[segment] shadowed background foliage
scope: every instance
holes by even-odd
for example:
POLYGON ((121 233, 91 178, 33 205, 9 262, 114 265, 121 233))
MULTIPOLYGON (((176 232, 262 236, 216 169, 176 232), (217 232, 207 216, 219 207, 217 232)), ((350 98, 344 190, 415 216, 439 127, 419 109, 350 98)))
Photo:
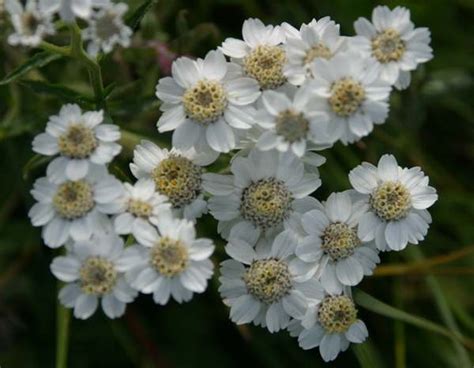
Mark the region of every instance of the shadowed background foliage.
MULTIPOLYGON (((409 89, 391 95, 391 112, 388 121, 356 145, 345 147, 339 144, 324 153, 328 161, 321 169, 323 187, 314 195, 322 201, 330 192, 348 189, 347 172, 363 160, 375 163, 383 153, 394 153, 402 166, 421 165, 441 197, 432 209, 433 222, 428 236, 420 248, 413 246, 398 254, 382 254, 382 266, 374 277, 366 278, 358 288, 390 305, 444 326, 456 335, 465 337, 463 344, 422 327, 418 327, 360 308, 360 314, 369 327, 370 338, 367 343, 340 356, 331 366, 396 367, 470 367, 469 356, 473 358, 474 310, 474 209, 473 176, 474 145, 473 70, 474 3, 470 0, 384 1, 389 6, 403 5, 410 8, 415 25, 430 27, 435 58, 415 73, 409 89)), ((60 59, 24 75, 13 83, 0 86, 0 277, 0 363, 1 367, 53 367, 55 358, 57 284, 48 267, 56 252, 42 245, 39 230, 30 226, 26 213, 33 203, 29 191, 35 178, 44 174, 47 161, 32 159, 31 140, 44 127, 49 115, 55 114, 64 102, 78 102, 85 108, 91 108, 91 92, 86 71, 73 60, 60 59)), ((323 0, 161 0, 144 18, 131 48, 117 51, 101 60, 105 83, 108 87, 107 117, 124 129, 124 150, 111 169, 121 180, 131 180, 128 164, 134 145, 144 136, 162 145, 168 145, 169 136, 157 133, 155 126, 160 111, 153 91, 158 78, 167 73, 166 54, 202 56, 229 36, 240 37, 243 19, 257 17, 268 23, 277 24, 286 21, 297 26, 316 17, 330 16, 339 23, 343 34, 353 35, 352 23, 360 16, 370 17, 375 1, 323 0)), ((165 307, 156 306, 149 296, 140 296, 120 320, 109 321, 101 312, 86 321, 72 320, 68 367, 198 367, 205 366, 238 367, 249 365, 265 367, 326 367, 316 351, 304 351, 284 332, 272 334, 253 326, 236 327, 228 320, 228 310, 219 299, 216 276, 206 293, 183 305, 171 302, 165 307)), ((37 51, 9 47, 5 40, 10 27, 2 14, 0 20, 0 79, 37 51)), ((215 223, 208 215, 200 224, 200 234, 215 238, 215 223)), ((58 44, 68 43, 68 33, 64 30, 51 40, 58 44)), ((215 261, 223 259, 223 243, 219 241, 215 261)), ((142 1, 128 1, 131 10, 140 5, 142 1)), ((374 306, 361 294, 360 300, 373 310, 374 306)), ((387 314, 389 309, 381 306, 380 313, 387 314)))

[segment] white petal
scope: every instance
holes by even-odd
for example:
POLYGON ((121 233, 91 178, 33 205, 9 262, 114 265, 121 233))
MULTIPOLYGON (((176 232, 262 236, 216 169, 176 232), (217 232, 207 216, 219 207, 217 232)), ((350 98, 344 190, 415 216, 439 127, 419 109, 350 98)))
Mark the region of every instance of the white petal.
POLYGON ((336 265, 336 275, 343 285, 354 286, 358 284, 362 280, 364 272, 362 266, 356 258, 351 256, 344 259, 338 261, 336 265))
POLYGON ((381 157, 378 164, 378 173, 381 179, 385 181, 393 181, 398 180, 398 176, 399 170, 398 164, 394 156, 386 154, 381 157))
POLYGON ((362 343, 368 336, 368 331, 366 326, 363 321, 359 320, 357 322, 353 323, 349 329, 345 334, 346 338, 351 342, 356 343, 362 343))
POLYGON ((243 324, 248 323, 254 320, 260 310, 260 303, 253 298, 252 296, 248 295, 243 295, 234 301, 231 307, 230 316, 231 320, 237 324, 243 324))
POLYGON ((32 143, 33 151, 45 155, 54 155, 59 152, 58 146, 56 138, 47 133, 41 133, 35 137, 32 143))
POLYGON ((215 247, 210 239, 201 238, 196 240, 192 243, 191 249, 190 247, 189 251, 189 255, 192 260, 200 261, 208 258, 211 256, 213 252, 215 247))
POLYGON ((66 175, 69 180, 76 181, 83 178, 87 175, 89 168, 89 161, 86 159, 72 159, 67 163, 66 170, 66 175))
POLYGON ((206 78, 213 80, 219 80, 223 79, 227 72, 227 63, 225 58, 221 51, 211 50, 213 51, 209 51, 204 60, 203 65, 203 73, 206 78))
POLYGON ((55 258, 51 264, 50 268, 52 273, 60 280, 66 282, 71 282, 77 280, 79 277, 79 271, 81 264, 78 259, 68 256, 61 256, 55 258))
POLYGON ((401 250, 405 248, 408 242, 408 234, 406 230, 402 220, 398 221, 389 222, 385 230, 385 234, 386 240, 390 248, 397 251, 401 250))
POLYGON ((79 319, 83 319, 84 320, 88 318, 96 311, 98 304, 98 299, 95 295, 82 294, 77 298, 74 309, 74 316, 79 319))
POLYGON ((368 212, 362 216, 359 221, 358 230, 358 236, 361 241, 372 241, 375 237, 377 228, 381 222, 377 215, 372 212, 368 212))
POLYGON ((340 352, 341 344, 341 338, 340 334, 335 333, 333 334, 328 334, 323 337, 320 344, 320 352, 321 356, 325 362, 328 362, 334 360, 340 352))
POLYGON ((283 297, 282 302, 283 307, 288 314, 292 317, 296 319, 302 319, 306 312, 307 306, 308 308, 307 300, 304 295, 300 292, 296 290, 292 290, 287 296, 283 297))
POLYGON ((225 153, 228 152, 234 148, 236 143, 234 134, 232 129, 221 119, 216 122, 208 126, 206 130, 206 135, 207 141, 210 147, 216 151, 225 153))
POLYGON ((352 204, 351 199, 347 193, 343 192, 344 193, 333 193, 329 196, 325 205, 328 217, 333 222, 340 222, 345 223, 349 218, 351 214, 352 210, 352 204))
POLYGON ((117 318, 123 315, 125 311, 125 303, 124 303, 113 296, 114 295, 109 294, 104 296, 101 301, 102 308, 104 312, 108 317, 112 319, 117 318))

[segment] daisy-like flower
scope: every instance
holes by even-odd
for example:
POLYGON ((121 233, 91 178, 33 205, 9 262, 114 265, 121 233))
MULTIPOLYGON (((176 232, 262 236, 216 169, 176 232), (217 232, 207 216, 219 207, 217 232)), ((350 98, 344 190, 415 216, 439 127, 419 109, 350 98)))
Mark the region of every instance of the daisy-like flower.
POLYGON ((126 278, 135 289, 147 294, 153 294, 154 302, 161 305, 167 304, 171 296, 179 303, 189 301, 195 293, 202 293, 207 288, 207 284, 213 273, 213 264, 209 258, 215 249, 211 240, 203 238, 196 239, 194 224, 186 220, 179 220, 164 216, 157 221, 158 230, 149 224, 142 223, 137 227, 136 238, 139 244, 127 248, 123 258, 120 262, 120 269, 127 271, 126 278))
POLYGON ((420 63, 424 63, 433 58, 432 50, 430 46, 431 36, 428 28, 415 28, 410 19, 410 11, 403 7, 397 7, 391 10, 386 6, 377 6, 372 12, 372 23, 364 18, 360 18, 353 24, 358 36, 351 41, 355 48, 380 65, 382 78, 400 89, 406 88, 410 82, 410 71, 415 70, 420 63))
POLYGON ((333 295, 327 294, 320 303, 314 303, 308 309, 303 321, 293 320, 288 327, 291 336, 298 337, 298 341, 301 348, 308 350, 319 346, 320 354, 324 361, 328 362, 334 360, 340 352, 346 351, 351 343, 362 343, 368 336, 368 331, 366 326, 363 321, 357 318, 357 309, 352 299, 348 296, 341 294, 337 294, 333 295))
POLYGON ((41 10, 36 0, 27 0, 27 1, 24 7, 19 0, 5 0, 5 9, 10 15, 15 32, 8 37, 8 41, 10 45, 38 46, 46 35, 54 34, 55 30, 52 21, 52 14, 41 10))
POLYGON ((114 218, 114 223, 115 231, 119 234, 133 234, 136 239, 140 223, 145 223, 156 222, 156 219, 161 216, 171 216, 171 206, 166 196, 161 195, 155 191, 155 184, 153 180, 142 178, 137 181, 134 185, 128 183, 124 183, 124 194, 120 201, 120 214, 114 218))
POLYGON ((337 294, 342 292, 344 286, 355 286, 361 281, 364 275, 371 275, 376 265, 380 260, 373 242, 362 242, 357 235, 357 227, 360 217, 366 213, 367 205, 361 201, 354 202, 348 192, 332 193, 322 207, 308 212, 302 216, 302 227, 308 235, 301 240, 296 249, 296 254, 300 260, 300 267, 308 270, 306 277, 317 277, 328 293, 337 294))
POLYGON ((36 136, 33 141, 33 151, 43 155, 52 156, 59 154, 48 166, 47 170, 48 176, 53 182, 61 182, 65 180, 78 180, 84 178, 93 166, 108 164, 121 151, 121 147, 116 141, 120 139, 120 132, 118 126, 111 124, 103 124, 103 111, 91 111, 83 113, 78 105, 68 104, 63 106, 58 114, 50 117, 46 127, 46 131, 36 136))
POLYGON ((302 160, 290 153, 279 153, 275 151, 266 151, 252 150, 247 157, 236 157, 231 164, 231 171, 233 175, 204 174, 204 189, 213 195, 209 202, 209 207, 213 216, 219 221, 218 230, 224 238, 244 236, 249 239, 249 243, 255 244, 261 235, 271 236, 281 231, 284 227, 290 229, 295 221, 296 214, 305 212, 315 207, 317 200, 308 196, 322 184, 317 169, 310 173, 305 172, 305 165, 302 160))
POLYGON ((113 49, 115 45, 119 45, 123 47, 129 47, 131 37, 133 33, 131 29, 125 25, 123 18, 128 9, 128 5, 124 3, 109 3, 108 5, 93 13, 88 22, 88 27, 83 32, 84 40, 89 41, 87 48, 88 53, 95 56, 102 50, 105 53, 110 53, 113 49))
POLYGON ((33 226, 43 226, 42 236, 46 245, 52 248, 56 248, 66 243, 71 237, 75 242, 89 239, 93 233, 104 233, 104 227, 109 221, 107 215, 115 212, 119 206, 119 200, 122 195, 123 189, 122 183, 106 171, 105 167, 95 165, 84 178, 75 181, 67 180, 60 183, 53 183, 49 177, 40 178, 35 183, 31 193, 38 202, 30 209, 29 214, 33 226))
POLYGON ((124 247, 123 239, 114 234, 107 235, 94 235, 91 239, 74 243, 66 256, 55 257, 50 267, 53 274, 60 280, 67 283, 59 293, 59 299, 66 308, 74 308, 74 317, 85 320, 95 313, 100 300, 102 309, 107 316, 112 319, 122 316, 125 312, 126 304, 132 302, 138 294, 126 281, 124 275, 116 265, 123 255, 124 247))
POLYGON ((208 163, 209 159, 209 154, 199 154, 193 149, 184 151, 174 148, 170 150, 161 148, 149 141, 143 141, 135 147, 133 162, 129 165, 134 176, 138 179, 145 178, 154 180, 155 186, 155 190, 159 193, 167 197, 172 206, 172 210, 177 217, 183 217, 189 220, 193 220, 207 212, 207 204, 204 199, 202 187, 203 176, 203 170, 201 165, 208 163))
POLYGON ((158 130, 162 132, 174 130, 172 139, 174 146, 180 149, 187 149, 194 147, 199 153, 203 148, 208 147, 217 152, 228 152, 236 147, 235 130, 247 130, 254 124, 254 110, 251 104, 259 97, 260 93, 257 82, 250 78, 238 77, 234 71, 235 66, 227 62, 221 51, 210 51, 204 59, 193 60, 183 56, 172 63, 172 77, 161 78, 156 88, 156 96, 164 102, 160 107, 163 112, 157 124, 158 130))
POLYGON ((281 152, 292 151, 297 157, 302 157, 305 153, 307 148, 326 147, 331 146, 328 141, 327 130, 328 117, 326 113, 313 109, 310 103, 311 91, 303 85, 295 94, 292 100, 284 93, 273 91, 264 91, 261 101, 264 108, 257 113, 257 123, 266 130, 261 134, 256 143, 257 148, 264 151, 275 149, 281 152))
POLYGON ((317 59, 310 65, 315 79, 309 82, 315 95, 312 102, 314 107, 328 113, 330 118, 329 127, 329 135, 336 139, 340 139, 344 144, 351 143, 369 134, 373 129, 373 125, 385 123, 389 110, 388 99, 391 88, 390 84, 380 78, 377 64, 373 62, 368 62, 357 53, 347 52, 338 54, 329 60, 317 59))
POLYGON ((375 240, 377 248, 381 250, 403 250, 408 243, 417 244, 426 236, 432 218, 427 210, 437 201, 438 197, 435 188, 429 186, 429 178, 423 173, 419 167, 407 168, 401 168, 393 155, 385 155, 380 158, 377 167, 366 162, 352 170, 349 174, 349 179, 354 189, 361 194, 362 198, 368 206, 368 212, 360 218, 358 229, 358 237, 363 241, 375 240))
POLYGON ((286 80, 284 73, 284 67, 287 60, 285 50, 282 45, 286 37, 286 32, 282 27, 270 25, 266 26, 258 19, 251 18, 244 21, 242 30, 243 40, 232 38, 227 38, 220 48, 224 54, 232 58, 232 60, 242 66, 244 74, 258 81, 259 85, 262 90, 277 88, 285 84, 286 80))
POLYGON ((230 319, 237 324, 253 323, 265 327, 272 333, 286 328, 291 318, 302 320, 306 313, 309 303, 315 303, 324 297, 324 290, 315 278, 300 283, 299 279, 301 270, 296 267, 292 267, 291 261, 294 257, 294 250, 297 240, 290 231, 284 231, 275 238, 264 251, 257 251, 248 243, 239 239, 232 239, 226 247, 226 252, 234 259, 221 262, 220 292, 225 304, 230 307, 230 319))
POLYGON ((309 24, 303 24, 300 29, 288 35, 285 44, 285 48, 288 61, 284 69, 284 74, 287 78, 289 82, 295 85, 302 85, 308 77, 312 77, 310 66, 313 61, 318 58, 329 59, 333 57, 344 45, 344 40, 340 35, 339 26, 327 16, 318 20, 313 19, 309 24))
POLYGON ((104 6, 108 4, 110 0, 40 0, 40 9, 45 12, 49 13, 53 13, 58 12, 60 16, 63 20, 67 22, 71 22, 75 20, 75 16, 84 19, 89 19, 92 13, 94 7, 100 7, 104 6))

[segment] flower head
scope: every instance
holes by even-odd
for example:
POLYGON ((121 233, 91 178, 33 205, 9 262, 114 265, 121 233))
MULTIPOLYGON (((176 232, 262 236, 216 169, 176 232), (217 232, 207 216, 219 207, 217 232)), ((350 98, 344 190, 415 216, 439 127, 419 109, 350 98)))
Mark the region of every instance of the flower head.
POLYGON ((46 127, 46 131, 36 136, 33 141, 33 151, 44 155, 51 156, 60 155, 49 164, 47 171, 49 178, 56 183, 66 180, 78 180, 84 178, 93 166, 107 164, 121 151, 121 147, 116 141, 120 139, 120 132, 118 126, 110 124, 103 124, 103 111, 89 111, 83 113, 78 105, 68 104, 63 106, 58 114, 50 117, 46 127))
POLYGON ((433 58, 432 49, 429 44, 431 40, 430 31, 426 28, 415 28, 410 19, 410 11, 403 7, 397 7, 392 10, 385 6, 377 6, 372 12, 372 23, 364 18, 360 18, 353 24, 358 36, 351 41, 354 47, 375 62, 381 67, 381 75, 383 79, 399 88, 406 88, 410 82, 410 71, 415 70, 420 63, 424 63, 433 58))
POLYGON ((290 227, 297 213, 304 212, 312 208, 316 200, 308 195, 320 186, 321 182, 317 170, 313 172, 305 172, 305 164, 297 157, 290 153, 279 153, 275 151, 262 152, 257 150, 252 150, 246 158, 238 157, 233 160, 231 167, 232 175, 205 174, 203 187, 214 196, 209 200, 209 207, 212 214, 219 222, 218 230, 224 238, 244 236, 250 244, 255 244, 260 235, 271 236, 279 232, 285 227, 290 227))
POLYGON ((62 304, 69 308, 74 308, 74 317, 85 320, 95 313, 100 300, 104 313, 111 319, 122 316, 125 311, 126 304, 132 302, 138 293, 132 289, 125 279, 124 275, 116 265, 124 254, 123 240, 115 234, 108 235, 95 235, 89 239, 74 243, 65 256, 56 257, 50 267, 53 274, 60 280, 67 283, 60 291, 59 298, 62 304))
POLYGON ((368 212, 362 216, 359 222, 358 233, 359 238, 363 241, 375 240, 378 250, 403 250, 409 242, 415 244, 424 239, 431 222, 431 217, 427 209, 433 205, 438 198, 435 188, 428 185, 429 181, 419 167, 405 168, 399 167, 393 155, 383 155, 380 159, 377 167, 366 162, 352 170, 349 174, 349 180, 356 191, 360 193, 362 198, 368 206, 368 212))
POLYGON ((94 7, 100 7, 105 6, 109 4, 110 0, 40 0, 40 9, 44 12, 49 13, 53 13, 58 12, 61 18, 62 19, 67 22, 73 22, 77 16, 78 17, 84 19, 89 19, 92 13, 94 7))
POLYGON ((236 147, 236 131, 249 129, 254 123, 253 115, 255 110, 250 106, 260 95, 258 85, 252 78, 238 77, 234 69, 239 67, 227 62, 221 51, 210 51, 204 59, 193 60, 186 57, 182 57, 173 62, 172 77, 161 78, 156 88, 156 96, 164 102, 161 106, 163 112, 157 124, 159 132, 174 130, 173 137, 173 145, 178 148, 186 150, 194 147, 198 152, 211 150, 217 153, 215 157, 221 152, 228 152, 236 147))
POLYGON ((43 226, 42 236, 46 245, 52 248, 56 248, 66 243, 71 238, 75 241, 81 241, 89 239, 93 233, 102 233, 108 229, 109 220, 106 214, 114 213, 119 207, 123 188, 121 183, 114 177, 108 174, 104 166, 94 166, 85 177, 79 180, 65 180, 59 183, 52 182, 49 176, 38 179, 35 183, 31 194, 38 202, 30 209, 29 214, 33 226, 43 226))
POLYGON ((374 63, 369 63, 358 54, 350 52, 338 54, 329 60, 321 59, 316 60, 311 64, 311 68, 314 72, 315 78, 310 84, 315 94, 312 102, 314 107, 326 112, 329 116, 329 135, 335 139, 339 139, 345 144, 353 142, 369 134, 373 129, 374 124, 381 124, 385 122, 389 110, 388 99, 391 87, 379 77, 378 66, 374 63))
POLYGON ((221 262, 220 292, 226 305, 230 306, 230 317, 233 322, 240 324, 252 322, 257 325, 266 326, 271 333, 287 327, 291 317, 299 320, 303 318, 310 303, 322 299, 324 292, 318 281, 314 279, 303 282, 298 281, 299 274, 302 270, 291 266, 291 261, 294 256, 294 250, 297 240, 289 231, 284 231, 277 236, 274 241, 264 245, 260 251, 254 249, 251 245, 244 241, 236 238, 231 239, 225 250, 234 259, 221 262))
POLYGON ((24 7, 19 0, 5 0, 5 8, 10 15, 15 32, 9 36, 8 41, 11 45, 38 46, 46 35, 54 34, 55 31, 52 22, 52 14, 41 10, 36 0, 27 0, 27 1, 24 7))
POLYGON ((203 238, 196 239, 194 224, 186 220, 179 220, 164 216, 159 218, 157 222, 158 229, 146 223, 141 223, 137 226, 136 237, 138 244, 127 248, 123 259, 120 264, 120 269, 126 271, 127 279, 133 287, 144 293, 152 293, 154 301, 158 304, 163 305, 167 304, 171 296, 178 302, 189 301, 195 293, 201 293, 205 291, 207 283, 213 272, 213 264, 209 258, 213 252, 214 246, 211 240, 203 238))

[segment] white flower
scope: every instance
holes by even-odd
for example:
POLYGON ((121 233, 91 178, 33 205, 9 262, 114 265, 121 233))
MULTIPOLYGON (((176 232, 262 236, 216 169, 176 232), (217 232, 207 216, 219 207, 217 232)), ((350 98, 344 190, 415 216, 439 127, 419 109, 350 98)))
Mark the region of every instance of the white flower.
POLYGON ((210 156, 206 153, 202 154, 198 154, 192 149, 184 151, 174 148, 170 150, 160 148, 153 143, 145 140, 135 147, 133 162, 129 165, 133 174, 137 179, 144 178, 149 178, 153 179, 157 192, 167 197, 171 203, 174 214, 178 217, 183 217, 189 220, 193 220, 207 212, 207 204, 203 197, 202 188, 202 169, 201 165, 208 163, 210 159, 213 160, 213 155, 210 156))
POLYGON ((295 222, 298 213, 303 213, 315 207, 316 199, 308 196, 322 184, 316 168, 311 172, 306 172, 304 163, 294 155, 290 153, 279 153, 275 151, 262 152, 257 150, 252 150, 247 158, 237 157, 232 161, 231 168, 232 175, 220 175, 208 173, 203 175, 204 181, 203 185, 205 190, 213 195, 209 202, 209 208, 213 216, 219 220, 218 230, 224 238, 235 237, 244 237, 250 244, 255 244, 260 235, 271 236, 285 228, 291 228, 295 222))
POLYGON ((366 212, 367 206, 362 201, 354 202, 348 192, 332 193, 321 208, 309 211, 302 216, 302 227, 308 235, 301 240, 296 249, 296 254, 300 260, 299 263, 301 268, 305 267, 308 271, 306 277, 317 277, 328 293, 335 294, 341 293, 344 286, 355 286, 361 281, 364 275, 371 275, 376 265, 380 261, 373 242, 362 242, 357 236, 357 227, 359 220, 366 212))
POLYGON ((318 20, 313 19, 309 24, 303 24, 299 31, 293 32, 288 35, 285 44, 285 48, 288 61, 284 69, 284 73, 290 83, 297 85, 302 85, 307 78, 313 76, 310 67, 311 63, 317 58, 330 59, 344 46, 344 40, 340 35, 339 26, 327 16, 318 20))
POLYGON ((286 94, 270 90, 264 92, 261 99, 263 107, 257 114, 256 121, 264 130, 256 143, 257 148, 264 151, 275 149, 281 152, 290 151, 300 158, 304 155, 307 149, 324 147, 322 148, 327 148, 330 144, 327 134, 327 129, 328 117, 325 112, 321 112, 312 108, 310 96, 312 92, 305 86, 301 86, 295 94, 292 100, 286 94))
POLYGON ((127 283, 123 274, 117 267, 117 263, 123 255, 124 247, 123 240, 115 234, 109 235, 95 235, 90 239, 74 243, 70 252, 65 256, 56 257, 50 267, 53 274, 60 280, 69 283, 60 290, 59 297, 61 303, 68 308, 74 308, 74 317, 81 319, 87 319, 96 311, 100 299, 103 311, 111 319, 124 315, 126 305, 135 299, 137 292, 127 283))
POLYGON ((381 66, 381 72, 382 78, 400 89, 406 88, 410 82, 410 71, 415 70, 418 64, 426 62, 433 58, 432 49, 429 45, 431 40, 429 28, 415 28, 410 19, 410 11, 403 7, 397 7, 392 10, 385 6, 377 6, 372 12, 372 24, 366 18, 359 18, 354 24, 357 35, 351 42, 354 48, 363 53, 381 66))
POLYGON ((315 96, 313 100, 314 108, 328 112, 330 119, 329 125, 330 135, 336 139, 340 139, 344 144, 351 143, 369 134, 373 129, 373 125, 385 123, 389 110, 388 99, 391 88, 389 84, 380 79, 379 68, 376 63, 368 61, 355 52, 339 53, 329 60, 317 59, 310 65, 315 79, 310 82, 315 96))
POLYGON ((399 167, 393 155, 385 155, 380 158, 377 167, 366 162, 352 170, 349 174, 349 179, 355 190, 361 194, 361 198, 368 204, 368 212, 359 220, 358 235, 362 241, 369 241, 374 239, 378 249, 383 250, 403 250, 408 243, 417 244, 425 238, 431 221, 431 217, 427 209, 435 203, 438 198, 435 188, 428 185, 429 179, 419 167, 407 168, 399 167))
POLYGON ((66 180, 60 183, 53 183, 49 177, 40 178, 35 183, 31 193, 38 202, 30 209, 29 214, 33 226, 43 226, 42 236, 46 245, 52 248, 60 247, 70 238, 76 241, 87 240, 94 233, 103 233, 110 221, 106 214, 114 213, 120 205, 119 199, 122 194, 123 188, 121 182, 107 173, 105 167, 93 166, 85 178, 75 181, 66 180))
POLYGON ((284 231, 277 236, 271 244, 265 250, 257 251, 248 243, 239 239, 232 239, 226 247, 226 252, 234 259, 221 262, 220 292, 225 304, 230 306, 230 319, 237 324, 253 323, 267 328, 272 333, 287 327, 291 318, 302 319, 305 315, 309 304, 316 302, 324 297, 324 291, 316 278, 303 282, 298 281, 300 270, 296 267, 291 267, 291 260, 294 256, 294 250, 297 240, 289 231, 284 231))
POLYGON ((44 12, 50 13, 59 12, 60 17, 67 22, 73 22, 76 16, 80 18, 87 19, 90 17, 93 9, 93 7, 101 7, 107 5, 109 2, 109 0, 40 0, 40 9, 44 12))
POLYGON ((251 18, 244 21, 242 29, 243 40, 232 38, 227 38, 220 48, 224 54, 230 57, 234 61, 242 66, 244 74, 258 81, 261 89, 275 89, 285 84, 286 78, 283 72, 284 66, 287 60, 285 50, 282 45, 286 37, 286 33, 283 27, 270 25, 266 26, 258 19, 251 18))
POLYGON ((119 234, 133 234, 136 239, 140 223, 145 223, 156 222, 156 219, 161 216, 170 216, 171 205, 168 201, 167 197, 161 195, 155 191, 155 184, 153 180, 142 178, 137 181, 134 185, 128 183, 124 183, 124 195, 120 198, 121 206, 119 215, 114 218, 114 223, 115 231, 119 234))
POLYGON ((288 327, 291 336, 298 337, 299 346, 306 350, 314 348, 319 346, 319 350, 322 357, 325 362, 334 360, 341 351, 345 351, 349 347, 350 343, 362 343, 368 336, 368 331, 364 322, 357 318, 357 310, 351 298, 345 295, 326 295, 321 302, 312 304, 308 309, 303 321, 293 320, 288 327))
POLYGON ((60 155, 51 162, 47 169, 48 177, 54 182, 61 182, 65 180, 78 180, 84 178, 93 166, 108 164, 121 150, 121 146, 114 142, 120 139, 120 132, 118 126, 111 124, 103 124, 103 111, 91 111, 83 113, 78 105, 72 104, 63 105, 58 115, 50 116, 45 132, 38 135, 33 140, 33 151, 48 156, 60 155))
POLYGON ((123 16, 127 12, 128 8, 127 4, 123 3, 115 4, 111 3, 106 6, 93 13, 91 17, 88 21, 88 27, 83 30, 83 38, 90 41, 87 47, 87 52, 95 57, 101 50, 105 53, 110 53, 113 49, 115 45, 120 45, 123 47, 129 47, 130 43, 130 39, 133 33, 131 29, 124 24, 123 16))
POLYGON ((208 147, 217 152, 228 152, 236 147, 235 130, 247 130, 254 124, 254 110, 251 104, 259 97, 260 93, 257 82, 250 78, 238 77, 234 71, 237 66, 227 62, 221 51, 210 51, 204 59, 193 60, 183 56, 172 63, 172 77, 161 78, 156 88, 156 96, 164 102, 160 107, 163 112, 157 124, 158 130, 162 132, 174 130, 173 137, 173 146, 183 150, 193 147, 199 152, 208 147))
POLYGON ((52 14, 41 10, 38 5, 36 0, 27 0, 25 7, 17 0, 5 0, 5 9, 10 14, 15 33, 9 35, 8 40, 9 44, 13 45, 38 46, 46 35, 54 34, 55 30, 52 21, 52 14))
POLYGON ((159 232, 151 225, 142 223, 137 226, 136 238, 139 244, 127 248, 124 256, 120 263, 120 269, 126 271, 127 279, 133 287, 147 294, 153 293, 154 302, 161 305, 167 304, 171 295, 178 303, 190 301, 194 293, 201 293, 206 290, 208 281, 213 273, 213 264, 209 258, 215 249, 211 240, 203 238, 196 239, 194 224, 190 221, 173 219, 169 217, 161 217, 157 223, 159 232))

